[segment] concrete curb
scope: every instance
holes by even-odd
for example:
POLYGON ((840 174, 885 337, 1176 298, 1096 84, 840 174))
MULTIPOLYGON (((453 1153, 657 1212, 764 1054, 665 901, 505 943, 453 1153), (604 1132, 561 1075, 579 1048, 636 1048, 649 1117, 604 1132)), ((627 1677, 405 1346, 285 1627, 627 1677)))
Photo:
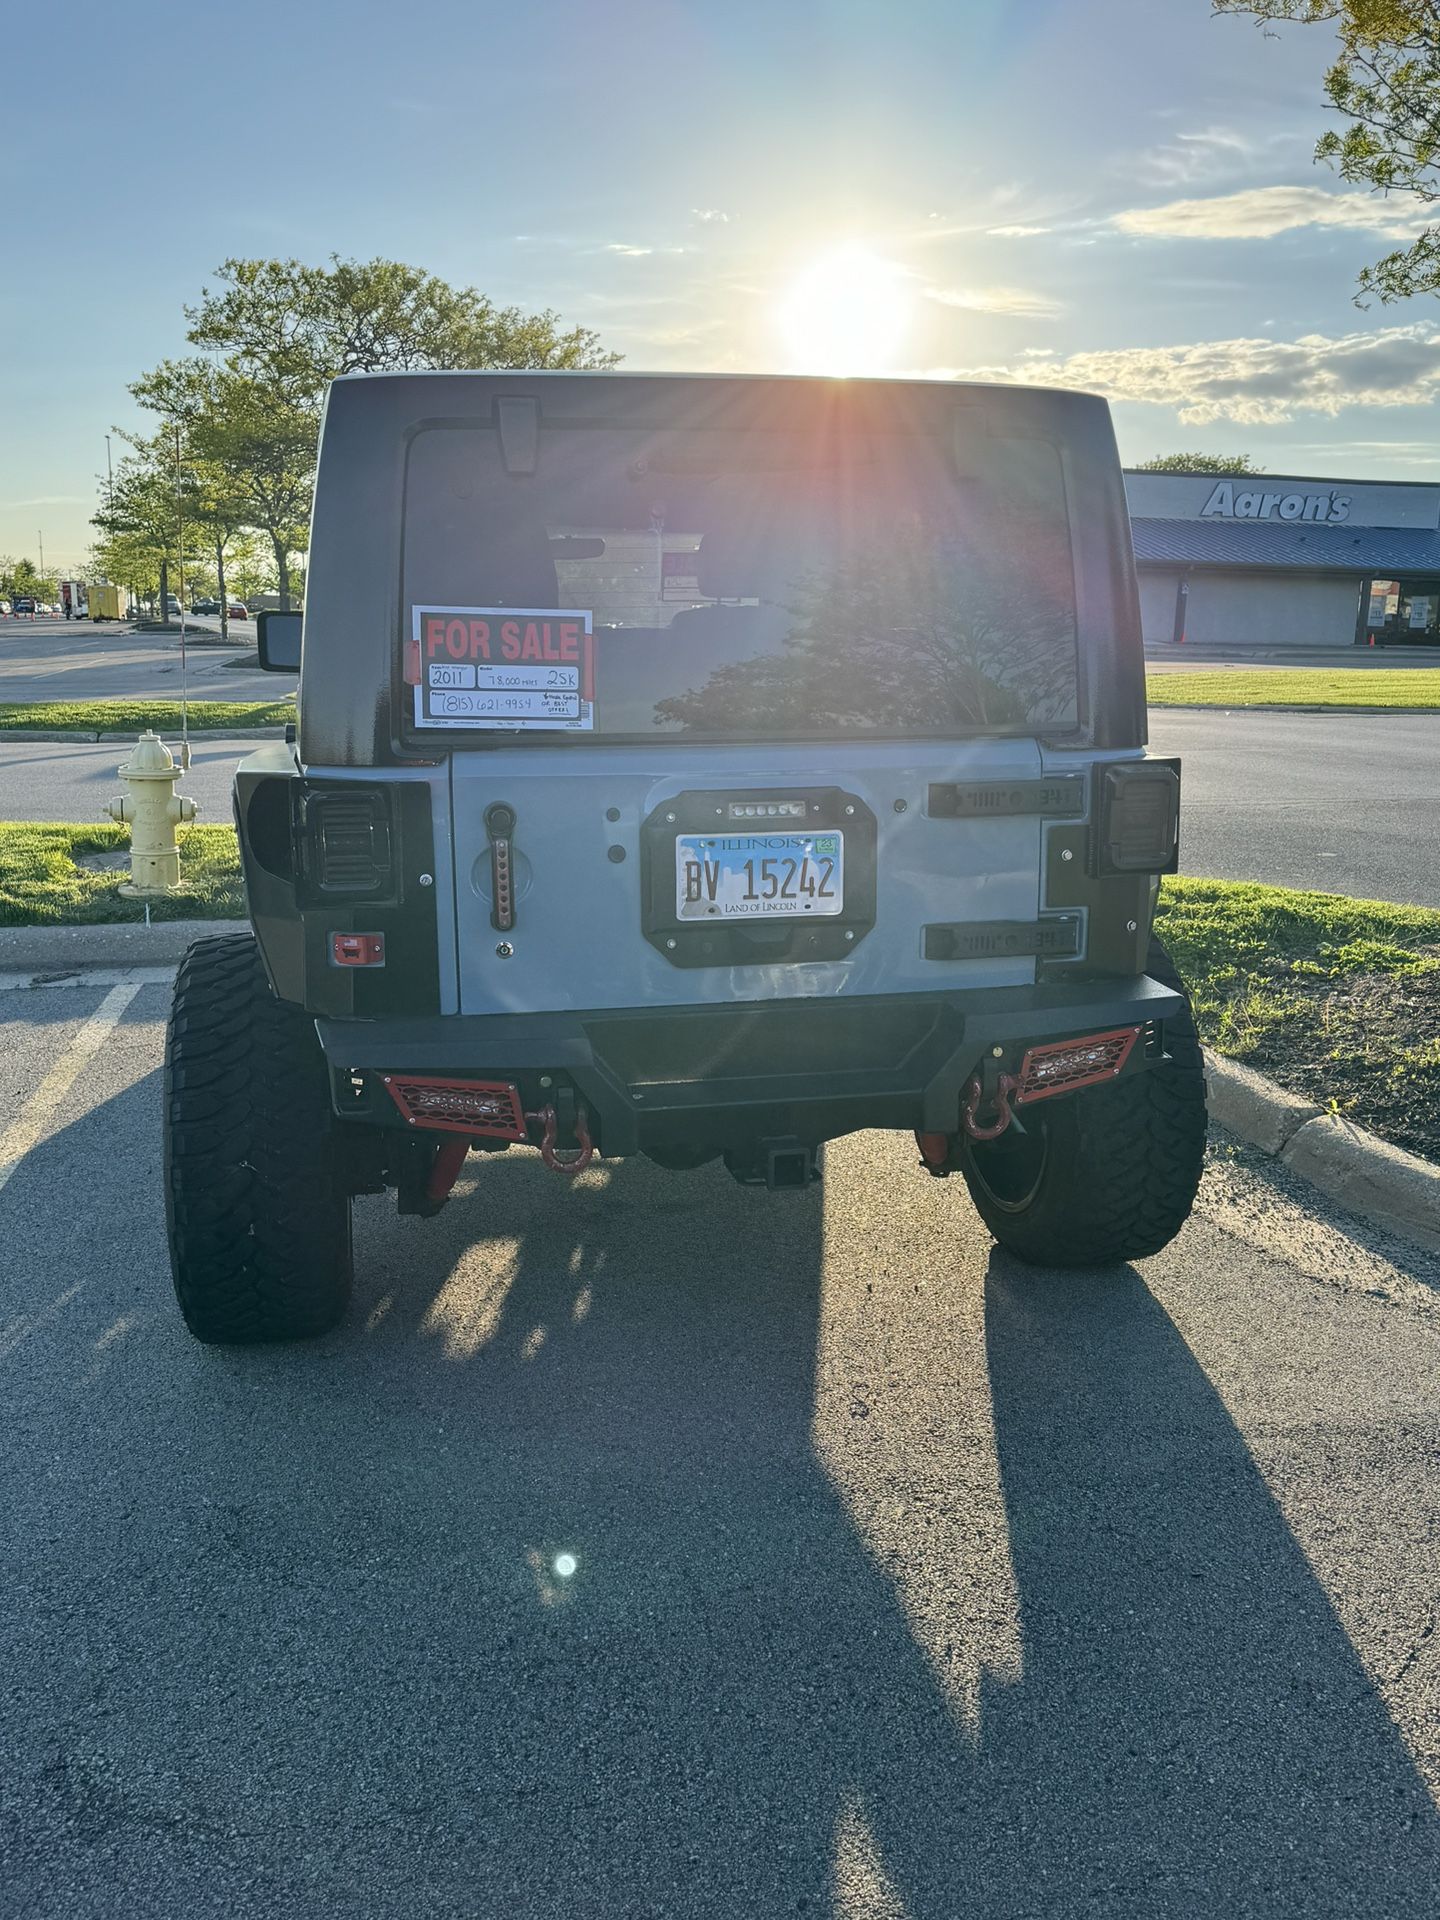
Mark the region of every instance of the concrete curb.
POLYGON ((130 923, 60 927, 26 927, 0 928, 0 971, 12 974, 40 974, 72 972, 83 969, 165 965, 177 962, 191 942, 209 935, 243 931, 247 921, 191 919, 153 922, 150 926, 130 923))
POLYGON ((1440 1166, 1408 1153, 1290 1093, 1250 1069, 1206 1051, 1205 1058, 1209 1111, 1214 1120, 1270 1156, 1280 1158, 1291 1170, 1357 1215, 1432 1251, 1440 1251, 1440 1166))
MULTIPOLYGON (((105 743, 133 744, 138 737, 139 729, 127 731, 0 729, 0 749, 6 741, 105 743)), ((190 734, 192 746, 208 737, 217 740, 262 740, 283 737, 284 723, 260 728, 228 727, 192 727, 190 734)), ((162 730, 164 734, 179 737, 179 729, 168 725, 162 730)))
POLYGON ((1440 713, 1440 706, 1340 706, 1309 703, 1270 703, 1182 702, 1151 699, 1148 704, 1151 714, 1172 711, 1207 711, 1228 713, 1303 713, 1326 717, 1337 716, 1432 717, 1440 713))

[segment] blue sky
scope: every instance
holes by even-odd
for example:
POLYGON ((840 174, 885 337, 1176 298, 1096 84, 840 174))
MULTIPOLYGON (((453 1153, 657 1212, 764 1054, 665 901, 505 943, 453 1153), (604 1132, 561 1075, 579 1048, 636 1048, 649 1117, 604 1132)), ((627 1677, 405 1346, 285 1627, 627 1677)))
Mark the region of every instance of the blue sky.
POLYGON ((1127 459, 1179 447, 1249 451, 1273 472, 1440 478, 1433 433, 1440 321, 1431 301, 1359 311, 1350 299, 1357 269, 1415 226, 1408 207, 1359 197, 1310 161, 1331 39, 1323 27, 1264 37, 1245 21, 1212 19, 1203 0, 547 0, 515 5, 250 0, 243 14, 163 0, 48 0, 8 26, 7 71, 30 77, 23 111, 12 100, 0 124, 6 266, 0 294, 0 553, 34 552, 38 530, 63 570, 81 561, 108 427, 137 423, 126 381, 184 345, 183 309, 226 255, 389 255, 597 329, 632 367, 767 370, 825 366, 829 349, 859 357, 852 370, 1060 381, 1109 393, 1127 459), (836 349, 826 332, 837 306, 859 317, 836 349))

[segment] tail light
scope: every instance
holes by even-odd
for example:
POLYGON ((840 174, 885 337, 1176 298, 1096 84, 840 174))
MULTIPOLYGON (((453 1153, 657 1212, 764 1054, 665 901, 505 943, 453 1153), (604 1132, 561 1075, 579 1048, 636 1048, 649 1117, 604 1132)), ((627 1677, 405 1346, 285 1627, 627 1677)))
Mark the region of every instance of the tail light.
POLYGON ((371 789, 330 789, 305 791, 300 802, 300 850, 306 877, 311 887, 327 897, 368 895, 388 891, 392 883, 393 849, 389 807, 386 794, 371 789))
POLYGON ((1131 1027, 1055 1043, 1049 1043, 1029 1049, 1022 1059, 1013 1100, 1018 1105, 1100 1084, 1116 1077, 1127 1062, 1142 1029, 1131 1027))
POLYGON ((408 1074, 382 1075, 383 1083, 402 1115, 412 1125, 424 1128, 519 1141, 527 1138, 527 1126, 518 1090, 513 1084, 408 1074))
POLYGON ((1111 764, 1103 769, 1098 812, 1098 869, 1100 873, 1167 873, 1177 869, 1180 785, 1178 761, 1148 760, 1111 764))

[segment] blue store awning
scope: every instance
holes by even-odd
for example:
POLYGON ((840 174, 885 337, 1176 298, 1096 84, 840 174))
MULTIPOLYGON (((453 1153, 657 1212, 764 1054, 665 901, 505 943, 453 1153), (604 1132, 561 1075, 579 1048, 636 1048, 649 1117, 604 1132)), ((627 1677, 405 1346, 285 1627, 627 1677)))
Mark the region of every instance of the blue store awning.
POLYGON ((1322 571, 1385 577, 1412 574, 1440 576, 1440 531, 1424 529, 1401 529, 1303 523, 1246 523, 1136 517, 1131 520, 1136 558, 1139 564, 1275 571, 1322 571))

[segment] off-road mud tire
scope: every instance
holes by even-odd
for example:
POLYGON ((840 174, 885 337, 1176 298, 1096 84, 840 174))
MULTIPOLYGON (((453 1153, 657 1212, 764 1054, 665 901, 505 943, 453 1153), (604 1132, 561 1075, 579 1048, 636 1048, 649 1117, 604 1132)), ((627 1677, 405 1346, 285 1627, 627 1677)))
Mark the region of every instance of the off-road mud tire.
POLYGON ((166 1039, 164 1073, 164 1169, 167 1227, 176 1295, 189 1330, 206 1343, 237 1344, 291 1340, 320 1334, 335 1325, 345 1311, 351 1287, 350 1199, 330 1111, 326 1067, 312 1022, 301 1010, 274 997, 252 935, 238 934, 201 940, 190 947, 179 967, 166 1039))
MULTIPOLYGON (((1026 1127, 1043 1138, 1043 1150, 1026 1163, 1017 1142, 965 1143, 961 1163, 975 1204, 995 1240, 1007 1251, 1032 1264, 1068 1268, 1104 1266, 1153 1255, 1174 1239, 1190 1214, 1202 1171, 1207 1125, 1202 1055, 1187 996, 1183 1014, 1164 1024, 1166 1060, 1109 1085, 1033 1105, 1021 1115, 1026 1127)), ((1184 987, 1160 941, 1152 939, 1146 971, 1159 982, 1183 993, 1184 987)))

